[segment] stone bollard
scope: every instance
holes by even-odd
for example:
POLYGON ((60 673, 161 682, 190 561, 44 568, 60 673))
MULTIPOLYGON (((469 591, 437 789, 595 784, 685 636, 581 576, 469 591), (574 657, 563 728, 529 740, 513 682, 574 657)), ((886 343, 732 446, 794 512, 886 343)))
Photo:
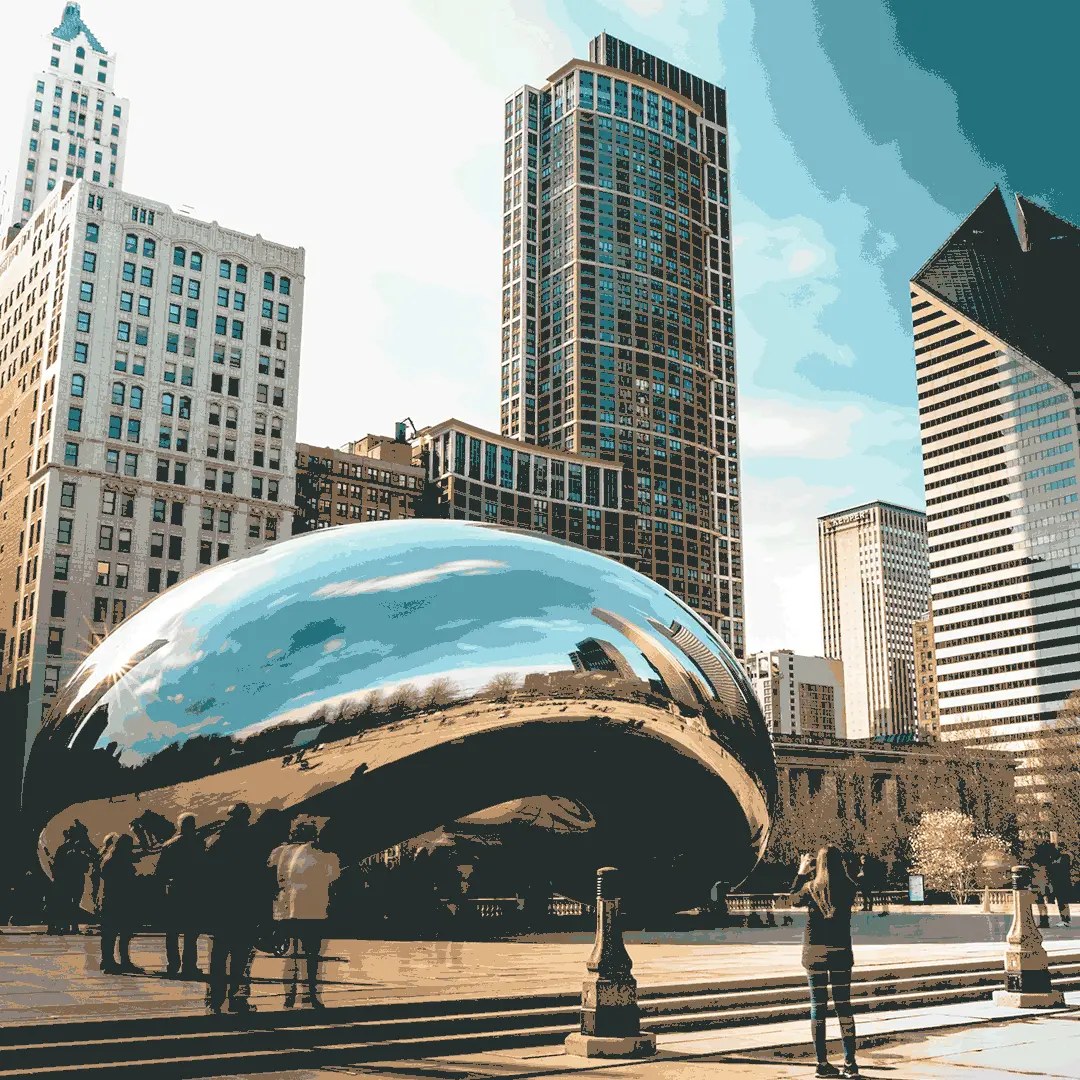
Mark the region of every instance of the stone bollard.
POLYGON ((606 866, 597 871, 597 925, 595 945, 587 964, 589 975, 583 983, 580 1031, 567 1036, 564 1044, 567 1054, 584 1057, 641 1057, 656 1053, 655 1034, 641 1031, 636 982, 632 975, 632 961, 624 946, 621 929, 618 924, 619 891, 616 869, 606 866))
POLYGON ((991 892, 989 886, 985 886, 983 892, 981 913, 988 914, 992 913, 991 892))
POLYGON ((1019 865, 1012 868, 1013 892, 1013 921, 1007 937, 1004 958, 1006 989, 993 992, 993 1001, 998 1005, 1016 1008, 1044 1008, 1065 1004, 1062 992, 1052 987, 1047 954, 1042 944, 1042 937, 1033 917, 1032 908, 1034 897, 1031 886, 1033 872, 1031 866, 1019 865))

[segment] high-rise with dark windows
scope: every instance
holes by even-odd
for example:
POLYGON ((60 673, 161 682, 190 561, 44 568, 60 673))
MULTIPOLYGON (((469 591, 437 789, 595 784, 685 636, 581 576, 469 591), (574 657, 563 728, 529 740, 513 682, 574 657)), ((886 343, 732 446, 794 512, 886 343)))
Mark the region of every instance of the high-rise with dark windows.
POLYGON ((995 188, 911 280, 911 297, 926 499, 937 695, 941 739, 967 739, 1021 751, 1029 737, 1045 728, 1080 682, 1080 507, 1077 483, 1077 394, 1080 372, 1072 312, 1080 284, 1080 229, 1024 198, 1017 196, 1018 237, 1001 193, 995 188))
POLYGON ((633 556, 639 569, 685 599, 716 627, 740 657, 744 648, 741 544, 726 104, 724 89, 603 33, 590 43, 589 60, 570 60, 541 87, 523 86, 506 100, 503 219, 501 435, 511 439, 620 466, 624 487, 621 508, 636 517, 624 555, 633 556))

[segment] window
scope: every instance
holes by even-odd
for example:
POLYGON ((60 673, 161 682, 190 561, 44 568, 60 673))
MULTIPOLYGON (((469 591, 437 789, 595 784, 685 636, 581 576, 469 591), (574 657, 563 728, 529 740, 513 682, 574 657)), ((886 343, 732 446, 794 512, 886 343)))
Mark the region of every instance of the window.
POLYGON ((99 526, 99 549, 104 550, 111 550, 113 545, 113 539, 114 531, 113 526, 103 524, 99 526))
POLYGON ((176 332, 167 333, 167 338, 166 351, 169 353, 176 354, 179 350, 179 336, 176 332))
POLYGON ((144 317, 148 317, 150 313, 151 297, 140 295, 138 302, 138 314, 144 317))
POLYGON ((127 589, 130 575, 130 569, 129 564, 117 563, 115 570, 115 587, 118 589, 127 589))
POLYGON ((150 543, 150 558, 162 558, 164 554, 164 534, 160 532, 152 532, 150 543))
POLYGON ((200 280, 192 278, 188 282, 188 296, 192 299, 200 299, 200 280))
POLYGON ((68 413, 67 430, 75 432, 81 431, 82 409, 78 407, 70 407, 68 413))
POLYGON ((246 265, 241 264, 237 264, 236 268, 235 279, 239 283, 246 283, 248 269, 246 265))
POLYGON ((243 321, 235 319, 232 322, 232 328, 231 335, 233 339, 243 339, 243 321))
POLYGON ((288 322, 289 316, 289 307, 285 304, 278 304, 278 321, 284 322, 288 322))
POLYGON ((164 393, 162 397, 161 414, 167 416, 172 416, 174 411, 174 395, 170 393, 164 393))
POLYGON ((119 470, 119 450, 107 449, 106 454, 106 472, 113 474, 118 474, 119 470))
POLYGON ((77 373, 72 376, 70 396, 80 398, 84 396, 85 380, 85 376, 81 374, 77 373))
POLYGON ((99 236, 99 228, 98 224, 90 222, 92 223, 87 223, 86 230, 86 240, 89 242, 98 242, 99 236))
POLYGON ((114 382, 112 388, 112 404, 120 406, 124 406, 125 396, 125 384, 122 382, 114 382))
POLYGON ((73 482, 62 482, 61 489, 60 505, 64 508, 73 508, 75 504, 76 484, 73 482))
POLYGON ((54 559, 53 580, 68 581, 69 569, 70 556, 67 554, 57 554, 54 559))
POLYGON ((246 293, 236 290, 233 295, 233 308, 238 311, 245 311, 246 293))
POLYGON ((52 656, 61 656, 63 652, 63 645, 64 633, 63 629, 59 628, 50 627, 48 631, 47 642, 47 655, 52 656))
POLYGON ((121 291, 119 305, 121 311, 130 312, 133 308, 133 301, 134 297, 132 292, 127 291, 121 291))
POLYGON ((173 257, 173 264, 182 267, 186 265, 186 252, 184 248, 179 246, 174 248, 173 257))
POLYGON ((140 272, 140 284, 144 287, 151 288, 153 284, 153 270, 147 267, 143 267, 140 272))
POLYGON ((101 499, 101 513, 107 515, 114 515, 116 506, 117 494, 116 490, 103 489, 101 499))
POLYGON ((201 271, 203 257, 201 253, 197 252, 192 252, 190 258, 190 269, 194 271, 201 271))
POLYGON ((106 621, 108 612, 108 597, 94 596, 93 622, 102 622, 106 621))
POLYGON ((198 324, 198 310, 189 307, 185 309, 185 325, 190 328, 196 328, 198 324))
POLYGON ((117 340, 126 342, 130 340, 130 335, 131 327, 130 323, 121 320, 118 324, 117 340))
POLYGON ((124 248, 125 252, 132 253, 138 253, 138 238, 136 234, 127 234, 125 238, 124 248))
POLYGON ((265 298, 262 302, 262 306, 261 313, 263 318, 269 319, 273 319, 273 312, 274 308, 273 301, 265 298))
POLYGON ((147 237, 143 243, 143 256, 146 258, 154 258, 156 253, 156 241, 147 237))
POLYGON ((209 467, 204 468, 204 489, 210 491, 217 491, 217 486, 218 472, 216 468, 209 467))
POLYGON ((120 439, 123 419, 122 416, 113 414, 109 416, 108 433, 109 439, 120 439))
POLYGON ((122 279, 126 282, 135 282, 135 273, 136 267, 134 263, 124 262, 122 269, 122 279))
POLYGON ((279 495, 279 481, 275 479, 269 479, 267 483, 267 498, 271 501, 278 501, 279 495))
POLYGON ((76 363, 87 363, 88 357, 88 345, 84 342, 75 342, 74 359, 76 363))
POLYGON ((111 563, 108 561, 99 560, 97 564, 97 585, 101 587, 109 587, 111 578, 111 563))
POLYGON ((181 419, 190 419, 191 411, 191 399, 188 397, 181 397, 179 400, 179 412, 178 414, 181 419))
POLYGON ((179 304, 174 304, 170 303, 168 306, 168 322, 175 324, 180 324, 181 309, 179 304))
POLYGON ((80 292, 79 296, 80 302, 87 303, 91 303, 93 300, 93 284, 89 282, 82 282, 80 285, 80 292))
POLYGON ((124 475, 130 477, 136 477, 138 474, 138 454, 131 452, 125 452, 124 475))
POLYGON ((227 260, 222 260, 219 264, 219 277, 223 279, 231 279, 231 263, 227 260))
POLYGON ((221 491, 224 493, 232 493, 234 489, 234 479, 235 475, 233 471, 223 470, 221 476, 221 491))
POLYGON ((282 295, 290 295, 290 291, 291 283, 289 278, 282 276, 279 283, 279 290, 282 295))
POLYGON ((171 525, 183 526, 184 507, 186 505, 181 501, 175 501, 171 502, 170 521, 171 525))
POLYGON ((161 569, 157 567, 153 567, 148 570, 148 576, 147 591, 151 593, 157 593, 161 591, 161 569))
POLYGON ((57 619, 63 619, 66 615, 66 601, 67 595, 66 591, 54 589, 51 594, 50 617, 57 619))
POLYGON ((229 307, 230 290, 226 287, 219 287, 217 293, 217 305, 223 307, 229 307))
POLYGON ((152 519, 156 522, 164 522, 166 513, 166 500, 162 498, 155 498, 153 502, 152 511, 152 519))
POLYGON ((77 311, 76 329, 78 332, 87 333, 90 331, 90 312, 77 311))
POLYGON ((141 433, 141 420, 128 417, 127 426, 127 441, 137 443, 140 441, 141 433))
POLYGON ((96 270, 96 254, 91 252, 84 252, 83 257, 83 272, 94 273, 96 270))
POLYGON ((227 533, 231 532, 231 511, 223 509, 219 511, 218 520, 218 532, 227 533))
POLYGON ((172 275, 170 281, 170 292, 176 295, 182 295, 184 278, 180 275, 172 275))
POLYGON ((270 291, 274 291, 275 285, 275 276, 272 272, 266 271, 264 274, 263 289, 270 291))
POLYGON ((252 479, 252 489, 251 487, 252 498, 262 499, 263 495, 263 479, 255 475, 252 479))
POLYGON ((200 540, 199 561, 200 565, 210 565, 212 561, 212 550, 213 546, 211 541, 207 540, 200 540))
POLYGON ((178 485, 186 485, 186 463, 180 462, 174 462, 174 477, 173 482, 178 485))
POLYGON ((130 393, 129 403, 131 408, 137 410, 142 408, 143 394, 143 389, 139 386, 132 386, 130 393))
POLYGON ((180 560, 182 557, 182 537, 178 535, 169 535, 168 558, 171 560, 180 560))

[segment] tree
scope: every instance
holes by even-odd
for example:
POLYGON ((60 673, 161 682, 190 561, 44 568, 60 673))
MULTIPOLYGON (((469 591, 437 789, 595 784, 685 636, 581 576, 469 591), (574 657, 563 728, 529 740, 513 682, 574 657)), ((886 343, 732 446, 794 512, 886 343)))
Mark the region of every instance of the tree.
POLYGON ((937 810, 923 813, 910 838, 913 872, 923 875, 928 888, 934 891, 948 892, 958 904, 964 903, 977 886, 985 858, 991 854, 1007 860, 1009 853, 1008 845, 1000 838, 992 834, 977 835, 973 818, 954 810, 937 810))

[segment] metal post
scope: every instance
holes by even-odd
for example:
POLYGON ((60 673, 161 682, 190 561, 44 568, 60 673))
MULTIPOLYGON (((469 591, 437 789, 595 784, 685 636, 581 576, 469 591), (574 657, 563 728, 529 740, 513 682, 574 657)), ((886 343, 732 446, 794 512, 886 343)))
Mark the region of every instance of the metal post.
POLYGON ((1031 890, 1033 869, 1025 864, 1012 867, 1013 895, 1013 921, 1006 940, 1004 959, 1006 990, 995 991, 993 997, 995 1004, 1015 1008, 1045 1008, 1065 1004, 1062 992, 1052 987, 1047 956, 1032 911, 1034 896, 1031 890))
POLYGON ((616 868, 606 867, 597 871, 596 937, 593 951, 587 962, 588 976, 583 983, 580 1031, 566 1037, 565 1046, 567 1054, 585 1057, 641 1057, 656 1053, 655 1034, 641 1031, 636 982, 632 975, 632 961, 624 946, 621 929, 618 923, 619 891, 616 868))

